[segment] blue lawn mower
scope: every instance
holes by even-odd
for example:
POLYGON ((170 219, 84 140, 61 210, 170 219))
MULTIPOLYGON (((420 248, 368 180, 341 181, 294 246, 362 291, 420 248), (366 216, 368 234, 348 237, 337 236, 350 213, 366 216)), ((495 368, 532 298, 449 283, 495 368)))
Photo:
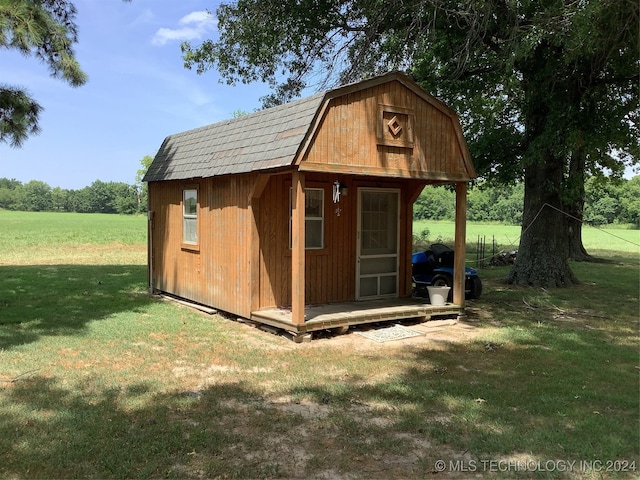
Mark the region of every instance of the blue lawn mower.
MULTIPOLYGON (((427 286, 444 286, 453 287, 453 281, 454 250, 443 244, 437 243, 431 245, 428 250, 417 252, 412 255, 412 273, 413 295, 421 297, 428 298, 427 286)), ((475 268, 465 267, 465 299, 475 299, 479 298, 482 292, 482 283, 475 268)), ((448 301, 451 301, 453 293, 450 289, 448 301)))

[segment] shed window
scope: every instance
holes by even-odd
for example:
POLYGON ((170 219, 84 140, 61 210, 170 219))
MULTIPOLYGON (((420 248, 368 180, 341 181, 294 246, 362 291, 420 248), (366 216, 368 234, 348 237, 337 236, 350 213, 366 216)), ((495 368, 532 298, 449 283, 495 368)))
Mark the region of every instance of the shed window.
MULTIPOLYGON (((320 249, 324 248, 323 234, 324 232, 324 189, 307 188, 305 191, 305 249, 320 249)), ((289 248, 291 248, 292 204, 292 189, 290 189, 290 206, 289 210, 290 214, 289 223, 289 248)))
POLYGON ((198 241, 197 228, 197 196, 198 192, 197 189, 185 189, 183 192, 183 243, 189 245, 197 245, 198 241))

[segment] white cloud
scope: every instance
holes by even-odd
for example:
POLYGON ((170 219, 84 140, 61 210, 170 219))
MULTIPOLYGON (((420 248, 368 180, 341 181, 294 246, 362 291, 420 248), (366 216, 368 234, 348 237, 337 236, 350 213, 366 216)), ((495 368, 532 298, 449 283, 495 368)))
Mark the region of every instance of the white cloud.
POLYGON ((152 22, 155 18, 155 16, 151 10, 149 9, 145 9, 139 16, 133 21, 131 25, 135 26, 152 22))
POLYGON ((204 34, 216 29, 216 23, 215 18, 208 11, 195 11, 181 18, 178 23, 181 27, 177 28, 161 28, 157 30, 152 39, 152 44, 157 45, 164 45, 170 41, 183 40, 192 40, 202 38, 204 34))
POLYGON ((186 25, 192 23, 200 24, 210 22, 214 20, 212 16, 209 12, 205 11, 195 11, 183 17, 178 23, 182 25, 186 25))

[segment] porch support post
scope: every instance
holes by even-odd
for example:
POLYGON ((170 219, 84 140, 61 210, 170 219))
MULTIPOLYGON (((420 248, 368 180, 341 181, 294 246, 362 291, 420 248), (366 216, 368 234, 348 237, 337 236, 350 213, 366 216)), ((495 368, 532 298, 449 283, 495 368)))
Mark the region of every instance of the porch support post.
POLYGON ((465 264, 466 242, 466 221, 467 199, 467 182, 456 182, 456 203, 455 226, 454 266, 453 293, 453 303, 464 308, 465 304, 465 264))
POLYGON ((305 193, 304 189, 305 185, 304 173, 295 170, 292 176, 292 277, 292 286, 291 290, 292 296, 292 323, 299 325, 304 324, 305 294, 305 193))

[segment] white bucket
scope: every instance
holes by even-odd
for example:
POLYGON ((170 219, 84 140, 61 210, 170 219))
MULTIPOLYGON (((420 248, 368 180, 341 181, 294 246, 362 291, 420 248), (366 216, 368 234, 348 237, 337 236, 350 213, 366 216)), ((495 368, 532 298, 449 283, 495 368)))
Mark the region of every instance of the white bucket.
POLYGON ((447 286, 427 286, 430 301, 431 305, 438 305, 436 306, 445 305, 451 288, 451 287, 447 286))

